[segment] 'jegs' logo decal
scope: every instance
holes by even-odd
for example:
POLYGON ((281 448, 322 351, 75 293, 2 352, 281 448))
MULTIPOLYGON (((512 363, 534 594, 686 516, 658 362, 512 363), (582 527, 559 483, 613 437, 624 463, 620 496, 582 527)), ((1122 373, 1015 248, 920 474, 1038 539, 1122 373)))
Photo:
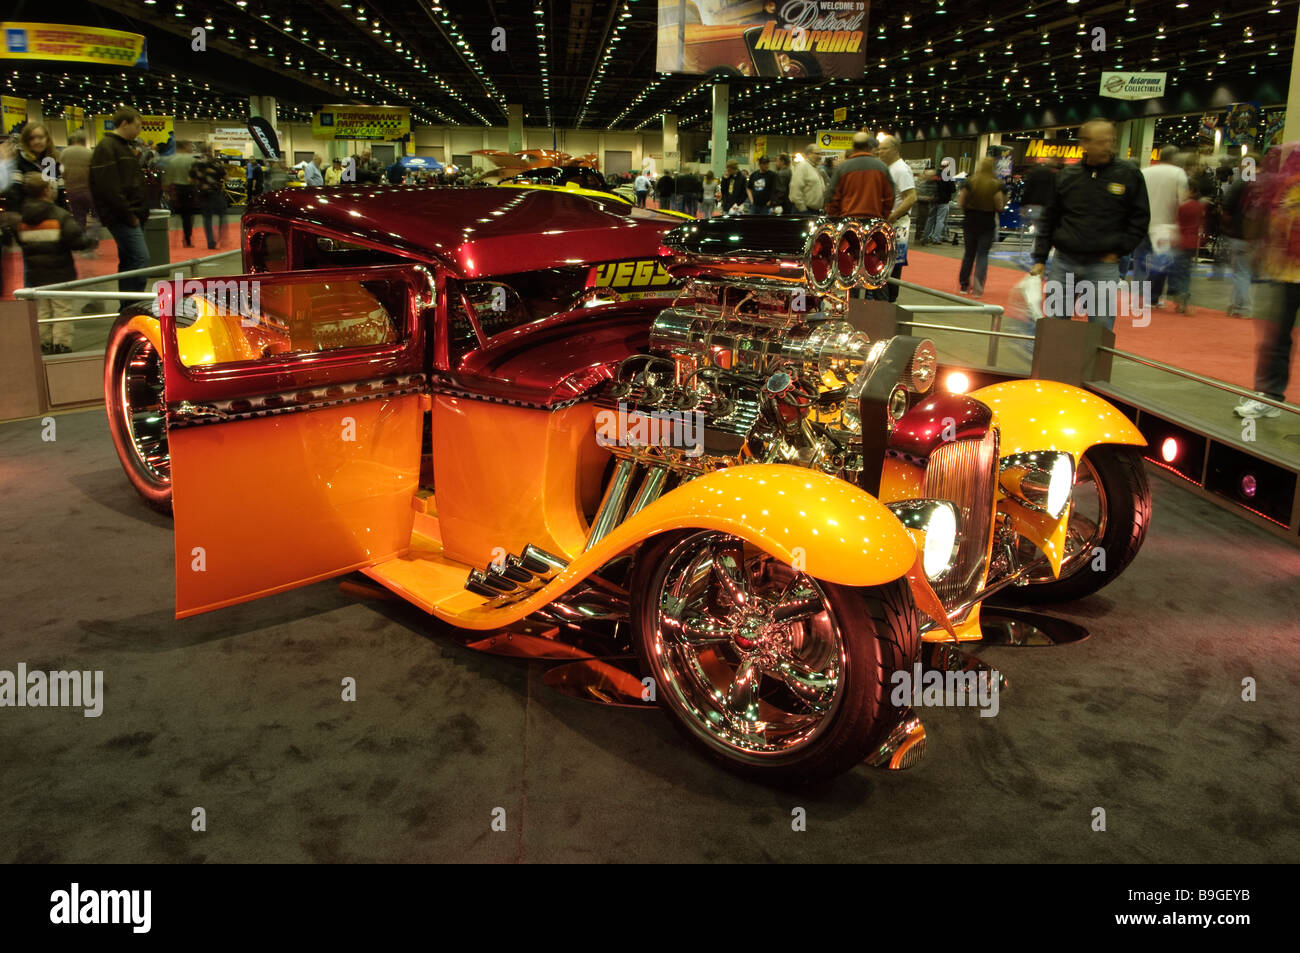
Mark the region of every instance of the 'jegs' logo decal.
POLYGON ((659 260, 625 261, 600 265, 593 268, 595 276, 594 283, 596 287, 621 288, 638 288, 664 286, 671 283, 672 277, 659 260))

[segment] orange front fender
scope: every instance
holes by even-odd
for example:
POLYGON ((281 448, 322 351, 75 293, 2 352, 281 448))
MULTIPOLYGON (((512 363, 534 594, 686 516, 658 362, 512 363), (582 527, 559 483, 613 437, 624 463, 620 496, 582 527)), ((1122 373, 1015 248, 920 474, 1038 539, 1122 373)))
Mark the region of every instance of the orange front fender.
POLYGON ((992 385, 971 392, 970 396, 988 405, 993 411, 995 424, 1000 430, 1000 455, 1007 456, 1015 453, 1047 450, 1070 452, 1076 463, 1087 449, 1098 444, 1146 445, 1146 440, 1132 422, 1103 399, 1080 388, 1050 380, 1015 380, 992 385))
POLYGON ((528 598, 507 607, 490 607, 488 602, 458 613, 434 610, 444 620, 461 627, 477 629, 500 627, 540 609, 615 557, 656 534, 683 529, 715 530, 735 535, 821 580, 851 586, 877 586, 906 576, 917 560, 917 547, 911 536, 883 504, 851 483, 807 468, 778 464, 753 464, 714 471, 671 491, 616 528, 591 549, 576 558, 546 586, 528 598))

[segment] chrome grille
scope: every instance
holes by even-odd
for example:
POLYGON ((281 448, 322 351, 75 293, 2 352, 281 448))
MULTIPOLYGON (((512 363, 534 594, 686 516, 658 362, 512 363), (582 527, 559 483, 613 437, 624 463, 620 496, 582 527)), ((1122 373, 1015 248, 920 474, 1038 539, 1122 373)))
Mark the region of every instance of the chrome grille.
MULTIPOLYGON (((986 562, 991 530, 998 456, 998 432, 990 429, 982 438, 971 438, 945 443, 931 454, 926 470, 924 497, 951 501, 959 507, 962 519, 961 538, 954 566, 945 577, 933 585, 935 592, 949 610, 972 597, 983 585, 987 569, 986 562)), ((968 610, 953 621, 962 621, 968 610)))

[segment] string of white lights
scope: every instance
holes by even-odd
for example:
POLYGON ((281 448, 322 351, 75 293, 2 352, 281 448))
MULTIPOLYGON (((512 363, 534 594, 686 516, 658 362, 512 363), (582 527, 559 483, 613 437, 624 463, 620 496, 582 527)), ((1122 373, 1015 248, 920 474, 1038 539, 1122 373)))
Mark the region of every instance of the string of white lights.
POLYGON ((553 126, 550 97, 548 58, 544 9, 543 0, 537 0, 534 11, 538 36, 540 72, 547 126, 553 126))
POLYGON ((626 21, 631 20, 630 4, 636 0, 625 0, 618 15, 618 19, 608 45, 600 61, 575 124, 575 128, 580 128, 584 121, 588 110, 604 78, 606 70, 610 63, 626 28, 626 21))

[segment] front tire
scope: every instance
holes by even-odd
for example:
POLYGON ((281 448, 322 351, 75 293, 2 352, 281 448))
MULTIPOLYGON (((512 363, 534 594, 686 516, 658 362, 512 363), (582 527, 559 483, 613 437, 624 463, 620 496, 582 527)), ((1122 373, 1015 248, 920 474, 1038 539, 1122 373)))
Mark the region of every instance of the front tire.
MULTIPOLYGON (((1003 589, 1007 601, 1036 604, 1073 601, 1093 594, 1117 578, 1134 559, 1145 538, 1152 511, 1152 499, 1140 447, 1122 445, 1096 445, 1081 457, 1072 494, 1066 553, 1058 579, 1046 572, 1029 578, 1029 585, 1003 589)), ((1021 544, 1021 559, 1036 559, 1039 552, 1027 543, 1021 544)))
POLYGON ((172 514, 172 489, 165 406, 165 384, 161 355, 146 335, 128 325, 136 315, 127 313, 119 316, 110 332, 106 354, 104 377, 105 402, 110 432, 117 454, 129 481, 145 501, 156 510, 167 515, 172 514))
POLYGON ((766 783, 785 786, 827 781, 866 760, 902 716, 903 709, 890 703, 893 671, 910 669, 920 650, 916 612, 906 579, 864 590, 812 579, 733 536, 711 531, 689 531, 656 537, 639 551, 630 584, 635 645, 645 670, 653 677, 659 705, 691 743, 734 773, 766 783))

